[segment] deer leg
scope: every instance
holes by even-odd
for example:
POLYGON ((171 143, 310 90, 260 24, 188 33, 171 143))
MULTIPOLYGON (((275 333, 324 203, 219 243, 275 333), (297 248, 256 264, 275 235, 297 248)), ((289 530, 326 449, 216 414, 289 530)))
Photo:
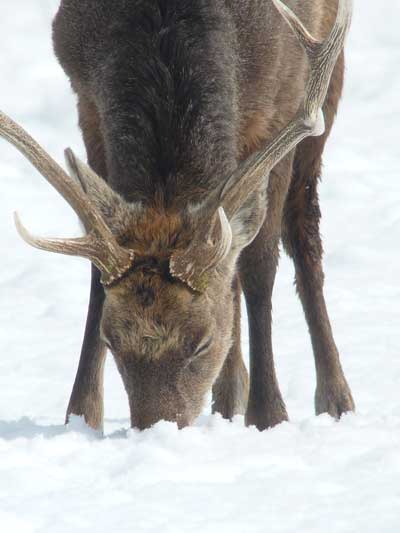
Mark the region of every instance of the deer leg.
MULTIPOLYGON (((295 172, 294 183, 289 193, 285 213, 285 227, 284 238, 285 248, 292 257, 295 265, 295 277, 297 289, 304 311, 311 337, 315 360, 317 380, 317 385, 315 397, 315 409, 317 414, 328 412, 331 416, 338 418, 345 412, 354 410, 354 402, 342 369, 337 348, 333 336, 323 292, 324 276, 322 264, 322 245, 319 230, 320 213, 317 190, 318 174, 312 172, 305 174, 299 174, 299 167, 295 172)), ((309 142, 302 147, 312 149, 309 142)))
MULTIPOLYGON (((101 429, 103 425, 103 379, 106 348, 100 337, 100 324, 104 299, 104 291, 100 281, 100 272, 92 265, 91 278, 91 291, 85 331, 78 369, 68 407, 66 418, 67 423, 71 414, 84 416, 86 423, 95 429, 101 429)), ((87 152, 89 164, 97 174, 103 177, 107 175, 102 137, 100 131, 100 124, 96 107, 86 98, 80 96, 78 105, 79 113, 79 120, 87 152)))
POLYGON ((97 269, 92 265, 92 278, 90 299, 85 332, 78 369, 68 407, 67 411, 66 422, 68 422, 70 414, 84 416, 86 423, 95 429, 102 429, 103 425, 103 382, 104 364, 106 352, 105 345, 100 339, 99 328, 104 298, 104 292, 100 282, 100 275, 97 269))
POLYGON ((241 350, 241 324, 240 307, 241 289, 239 279, 236 277, 233 283, 232 289, 234 293, 234 312, 233 343, 219 375, 213 387, 212 392, 213 401, 212 408, 213 413, 219 412, 225 419, 232 419, 235 414, 244 414, 247 407, 249 382, 248 373, 243 361, 241 350))
POLYGON ((266 219, 256 238, 248 247, 244 249, 240 258, 240 277, 246 302, 249 325, 250 349, 250 384, 249 399, 246 414, 246 425, 255 425, 261 431, 288 419, 286 408, 279 388, 274 365, 271 333, 272 315, 272 294, 279 257, 279 245, 283 207, 289 184, 293 157, 289 155, 275 167, 270 176, 268 191, 268 206, 266 219))
POLYGON ((342 413, 355 410, 354 402, 342 369, 337 348, 333 336, 323 292, 324 276, 322 264, 322 256, 323 252, 319 229, 320 213, 317 188, 321 167, 322 152, 333 123, 342 89, 344 62, 343 53, 339 58, 334 70, 324 108, 326 131, 323 136, 306 139, 298 146, 295 157, 293 178, 286 202, 283 228, 283 241, 287 251, 294 261, 296 276, 296 284, 310 332, 316 365, 317 383, 315 398, 316 414, 327 412, 338 419, 342 413))

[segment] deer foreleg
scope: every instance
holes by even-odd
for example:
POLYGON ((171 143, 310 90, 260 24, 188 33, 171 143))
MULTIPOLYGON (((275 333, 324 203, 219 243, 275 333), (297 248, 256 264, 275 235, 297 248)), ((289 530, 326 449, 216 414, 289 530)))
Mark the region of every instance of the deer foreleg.
POLYGON ((99 329, 103 303, 104 299, 104 291, 100 282, 100 275, 96 268, 92 265, 92 280, 89 306, 85 331, 78 369, 73 388, 67 411, 66 422, 68 422, 70 414, 84 416, 86 423, 95 429, 102 429, 103 425, 103 378, 106 347, 100 338, 99 329))

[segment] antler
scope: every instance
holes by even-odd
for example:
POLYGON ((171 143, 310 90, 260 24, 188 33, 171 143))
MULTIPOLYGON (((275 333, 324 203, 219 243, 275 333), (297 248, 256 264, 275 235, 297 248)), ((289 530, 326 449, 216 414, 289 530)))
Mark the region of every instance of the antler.
POLYGON ((233 217, 240 207, 260 185, 273 167, 305 138, 309 136, 318 136, 324 133, 325 127, 322 109, 327 93, 332 73, 350 26, 352 11, 352 0, 339 0, 337 18, 329 37, 323 41, 318 41, 312 36, 293 12, 280 0, 272 0, 275 6, 290 26, 305 50, 310 63, 310 76, 306 90, 305 99, 295 118, 267 147, 251 156, 239 166, 235 173, 229 178, 219 195, 218 204, 223 206, 229 220, 233 217))
POLYGON ((185 249, 174 252, 170 260, 170 269, 171 275, 179 279, 185 283, 195 291, 202 292, 206 289, 208 282, 207 271, 218 265, 226 256, 229 252, 232 242, 232 230, 230 224, 222 207, 219 208, 211 221, 204 225, 200 225, 198 231, 194 234, 190 245, 185 249))
MULTIPOLYGON (((43 250, 88 258, 95 264, 102 274, 101 280, 104 285, 109 285, 122 276, 132 266, 134 258, 134 252, 120 246, 100 214, 83 189, 81 181, 72 179, 38 144, 27 132, 6 115, 0 111, 0 135, 15 146, 37 169, 71 206, 83 223, 88 233, 87 235, 81 238, 67 239, 43 239, 32 236, 22 224, 17 214, 15 214, 15 223, 20 236, 30 245, 43 250)), ((72 151, 68 149, 65 156, 73 174, 77 177, 84 172, 90 173, 90 180, 94 179, 93 172, 75 157, 72 151)), ((102 179, 95 175, 96 180, 102 179)))
MULTIPOLYGON (((258 189, 274 166, 306 137, 322 135, 326 129, 322 109, 327 93, 332 73, 351 23, 352 0, 339 0, 337 18, 328 38, 320 42, 312 36, 293 12, 280 0, 272 0, 275 6, 290 26, 305 50, 310 63, 310 75, 304 101, 293 121, 281 131, 275 139, 261 151, 255 153, 242 163, 234 173, 216 193, 210 197, 203 212, 218 212, 220 221, 221 213, 230 220, 254 191, 258 189)), ((220 232, 220 239, 214 242, 214 248, 221 253, 211 254, 210 246, 194 238, 188 249, 184 252, 174 254, 171 260, 171 272, 197 290, 204 286, 205 273, 216 265, 216 259, 225 257, 227 253, 227 244, 231 242, 227 236, 226 224, 219 224, 220 232), (208 260, 212 255, 213 261, 208 260)), ((212 226, 215 222, 216 214, 208 224, 209 232, 213 231, 212 226)), ((207 232, 203 229, 203 235, 207 232)))

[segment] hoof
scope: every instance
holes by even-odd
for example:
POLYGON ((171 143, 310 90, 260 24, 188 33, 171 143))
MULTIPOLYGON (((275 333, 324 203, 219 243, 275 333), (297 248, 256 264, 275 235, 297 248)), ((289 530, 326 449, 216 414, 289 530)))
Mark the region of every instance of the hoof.
POLYGON ((338 380, 328 381, 317 387, 315 395, 315 410, 317 415, 324 413, 327 413, 338 420, 345 413, 355 411, 355 406, 350 389, 345 379, 338 380))
POLYGON ((288 415, 283 400, 279 398, 263 406, 257 405, 253 406, 250 402, 246 413, 245 420, 247 426, 256 426, 258 430, 262 431, 266 429, 271 428, 285 421, 288 421, 288 415))

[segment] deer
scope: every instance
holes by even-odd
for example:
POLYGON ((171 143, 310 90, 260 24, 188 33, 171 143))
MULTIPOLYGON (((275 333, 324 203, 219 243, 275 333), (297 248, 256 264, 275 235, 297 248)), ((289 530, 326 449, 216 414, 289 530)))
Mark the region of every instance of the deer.
POLYGON ((340 362, 325 301, 318 187, 324 148, 337 112, 344 81, 344 42, 351 23, 352 0, 175 0, 62 0, 53 22, 54 51, 76 94, 79 123, 87 153, 87 165, 68 148, 65 152, 67 174, 25 130, 2 112, 0 116, 0 136, 13 143, 76 212, 86 233, 78 238, 48 239, 32 236, 15 214, 16 229, 28 244, 45 251, 87 258, 92 263, 89 307, 79 364, 66 416, 81 415, 90 427, 103 429, 103 373, 107 349, 112 353, 128 397, 132 427, 145 430, 161 420, 175 422, 180 429, 191 424, 201 412, 207 394, 212 390, 212 412, 230 420, 237 414, 244 415, 246 425, 265 430, 289 419, 276 376, 271 337, 271 299, 281 243, 294 262, 296 285, 310 333, 316 368, 315 414, 327 413, 337 419, 356 408, 340 362), (250 358, 249 373, 243 361, 240 334, 242 293, 247 306, 250 358))

